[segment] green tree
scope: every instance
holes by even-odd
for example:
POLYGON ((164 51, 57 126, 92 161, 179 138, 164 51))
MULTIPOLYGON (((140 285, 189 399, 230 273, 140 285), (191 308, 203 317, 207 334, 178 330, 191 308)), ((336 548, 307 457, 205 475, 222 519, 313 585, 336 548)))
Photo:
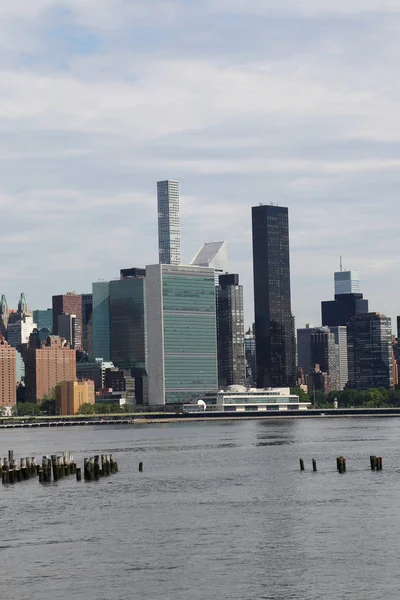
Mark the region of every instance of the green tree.
POLYGON ((301 388, 299 387, 294 387, 290 389, 290 394, 299 396, 300 403, 301 402, 307 402, 309 401, 307 393, 301 388))
POLYGON ((40 414, 40 406, 35 403, 25 402, 23 403, 18 403, 13 407, 12 412, 12 416, 36 416, 40 414))
POLYGON ((95 414, 95 405, 88 403, 84 403, 79 407, 78 414, 83 415, 91 415, 95 414))
POLYGON ((40 407, 40 411, 45 414, 50 416, 55 415, 56 411, 55 400, 47 399, 46 399, 41 402, 40 407))

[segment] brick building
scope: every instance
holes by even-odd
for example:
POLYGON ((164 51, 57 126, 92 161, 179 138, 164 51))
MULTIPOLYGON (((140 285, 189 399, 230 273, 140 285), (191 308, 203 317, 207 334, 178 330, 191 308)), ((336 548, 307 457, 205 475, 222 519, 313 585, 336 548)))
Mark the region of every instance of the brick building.
POLYGON ((17 381, 16 368, 16 349, 9 345, 5 339, 0 335, 0 407, 11 406, 16 405, 16 385, 17 381))
POLYGON ((66 293, 68 294, 53 296, 52 299, 52 308, 53 330, 53 335, 59 335, 59 316, 63 314, 63 313, 76 316, 75 331, 75 346, 78 350, 82 348, 82 296, 74 293, 66 293))

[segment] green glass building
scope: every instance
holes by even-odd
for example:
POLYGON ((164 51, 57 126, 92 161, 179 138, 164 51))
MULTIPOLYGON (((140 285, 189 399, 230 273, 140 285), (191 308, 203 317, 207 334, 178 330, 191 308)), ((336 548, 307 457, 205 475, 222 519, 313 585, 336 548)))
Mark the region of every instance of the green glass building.
POLYGON ((156 405, 188 403, 195 400, 208 392, 215 392, 218 386, 217 365, 216 313, 215 298, 214 270, 206 267, 165 265, 159 264, 146 267, 149 398, 149 404, 156 405))

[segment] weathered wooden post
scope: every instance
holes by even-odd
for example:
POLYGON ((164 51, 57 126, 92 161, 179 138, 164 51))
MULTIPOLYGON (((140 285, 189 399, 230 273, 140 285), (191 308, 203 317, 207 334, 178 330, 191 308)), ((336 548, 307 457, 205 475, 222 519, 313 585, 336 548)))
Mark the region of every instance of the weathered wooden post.
MULTIPOLYGON (((142 472, 143 470, 143 462, 140 462, 139 465, 139 472, 142 472)), ((302 460, 301 458, 300 460, 302 460)), ((303 468, 302 470, 304 470, 303 468)))
POLYGON ((300 470, 303 471, 305 470, 304 461, 302 458, 299 458, 300 470))
POLYGON ((377 470, 382 470, 382 457, 377 457, 377 470))
POLYGON ((313 472, 317 472, 317 465, 315 457, 314 459, 313 457, 312 462, 313 472))
POLYGON ((100 478, 100 468, 99 459, 100 459, 99 455, 96 455, 94 458, 93 472, 94 474, 94 480, 98 481, 100 478))
POLYGON ((76 468, 76 479, 77 481, 81 481, 81 468, 76 468))

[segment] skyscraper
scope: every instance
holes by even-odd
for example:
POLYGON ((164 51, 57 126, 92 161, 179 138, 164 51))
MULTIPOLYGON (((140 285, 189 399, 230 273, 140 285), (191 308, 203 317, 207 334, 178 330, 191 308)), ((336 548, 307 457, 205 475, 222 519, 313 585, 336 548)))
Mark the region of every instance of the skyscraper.
POLYGON ((58 336, 58 316, 64 313, 76 315, 76 317, 75 348, 82 349, 82 296, 75 293, 66 293, 68 294, 53 296, 52 300, 53 334, 58 336))
POLYGON ((349 380, 348 387, 363 390, 378 387, 393 388, 392 334, 391 329, 391 319, 379 313, 357 314, 350 322, 347 327, 349 380))
POLYGON ((1 297, 0 304, 0 335, 6 338, 7 334, 7 330, 9 318, 9 311, 7 301, 5 296, 4 293, 1 297))
POLYGON ((311 355, 311 338, 314 333, 321 331, 321 327, 311 327, 308 323, 305 328, 297 328, 297 337, 298 367, 302 370, 305 377, 307 377, 313 368, 314 370, 315 364, 313 362, 311 355))
POLYGON ((148 364, 149 387, 149 405, 179 404, 190 401, 208 392, 215 392, 218 386, 215 290, 213 269, 193 266, 178 266, 158 264, 146 267, 147 310, 148 364))
POLYGON ((335 341, 338 346, 339 356, 339 375, 340 385, 339 390, 343 390, 347 384, 348 380, 348 360, 347 337, 347 326, 332 326, 328 329, 335 335, 335 341))
POLYGON ((290 276, 288 208, 270 205, 261 205, 252 208, 253 254, 256 350, 258 375, 257 381, 258 387, 284 387, 295 384, 296 370, 296 353, 294 329, 294 321, 291 311, 290 276))
POLYGON ((245 350, 247 377, 246 383, 253 387, 256 384, 257 378, 256 346, 255 336, 253 332, 254 328, 254 324, 252 329, 251 327, 246 333, 244 338, 245 350))
POLYGON ((93 302, 93 298, 91 293, 89 294, 82 294, 82 346, 85 351, 90 355, 92 354, 92 322, 93 302))
POLYGON ((244 337, 243 286, 239 285, 239 276, 236 274, 219 275, 219 283, 216 287, 217 335, 218 351, 218 383, 220 388, 235 384, 244 385, 246 378, 246 369, 244 337))
POLYGON ((101 358, 106 361, 110 361, 110 286, 109 282, 100 281, 92 284, 93 307, 92 318, 92 356, 89 358, 101 358))
POLYGON ((166 180, 157 182, 158 223, 159 255, 159 264, 168 264, 179 265, 181 261, 180 244, 180 224, 179 201, 179 181, 166 180))
POLYGON ((322 325, 330 327, 345 326, 355 315, 368 313, 368 300, 363 298, 363 294, 360 293, 359 276, 358 271, 339 271, 334 274, 334 289, 335 291, 334 300, 321 302, 322 325))
POLYGON ((227 244, 224 240, 219 242, 207 242, 202 245, 190 263, 193 265, 214 268, 216 286, 219 282, 219 276, 228 272, 228 259, 227 244))
POLYGON ((49 309, 42 310, 38 309, 33 311, 33 319, 39 329, 48 328, 50 336, 52 333, 52 309, 48 308, 49 309))

